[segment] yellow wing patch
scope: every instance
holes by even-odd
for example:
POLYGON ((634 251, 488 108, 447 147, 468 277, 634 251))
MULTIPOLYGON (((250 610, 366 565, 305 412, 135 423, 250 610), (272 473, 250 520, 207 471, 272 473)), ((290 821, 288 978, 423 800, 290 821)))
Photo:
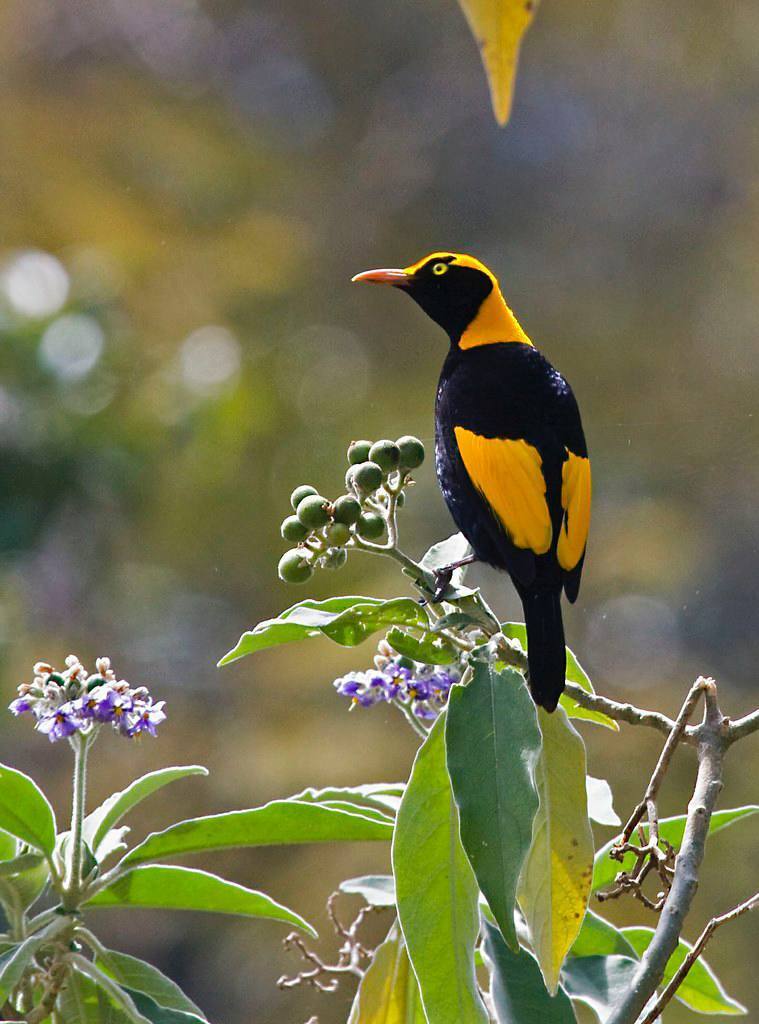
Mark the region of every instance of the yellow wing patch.
POLYGON ((562 489, 561 502, 566 514, 560 532, 557 549, 557 557, 562 568, 569 571, 577 565, 585 550, 589 527, 591 503, 591 473, 589 459, 568 451, 562 470, 562 489))
POLYGON ((536 448, 521 440, 484 438, 458 425, 454 430, 460 453, 469 477, 491 507, 515 546, 531 550, 537 554, 543 554, 550 549, 552 538, 552 526, 546 498, 546 486, 542 471, 542 458, 536 448))

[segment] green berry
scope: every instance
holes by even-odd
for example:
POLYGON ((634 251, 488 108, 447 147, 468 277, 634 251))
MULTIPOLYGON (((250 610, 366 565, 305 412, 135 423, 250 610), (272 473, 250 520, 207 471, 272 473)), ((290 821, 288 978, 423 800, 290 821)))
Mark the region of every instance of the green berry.
POLYGON ((336 523, 342 523, 347 525, 351 525, 358 521, 361 511, 361 505, 352 495, 343 495, 334 502, 333 509, 333 517, 336 523))
POLYGON ((354 477, 355 483, 358 489, 366 493, 371 493, 381 486, 383 476, 382 469, 375 462, 369 461, 365 461, 356 466, 354 470, 354 477))
POLYGON ((278 563, 278 576, 285 582, 293 584, 304 583, 309 580, 313 573, 313 568, 304 557, 302 552, 297 549, 291 549, 284 554, 278 563))
POLYGON ((362 513, 357 525, 357 530, 361 537, 371 540, 379 538, 384 533, 385 527, 384 519, 380 516, 372 512, 362 513))
POLYGON ((396 508, 402 508, 405 503, 405 495, 402 491, 396 495, 396 508))
POLYGON ((305 539, 308 535, 309 531, 307 527, 303 525, 296 515, 290 515, 284 519, 281 525, 281 534, 284 539, 293 542, 299 542, 305 539))
POLYGON ((331 548, 323 557, 321 561, 325 569, 339 569, 344 565, 347 559, 347 551, 343 548, 331 548))
POLYGON ((298 506, 305 497, 318 494, 315 488, 309 485, 299 485, 292 493, 290 500, 293 510, 297 510, 298 506))
POLYGON ((346 472, 345 479, 345 486, 348 491, 353 491, 355 488, 355 467, 351 466, 346 472))
POLYGON ((303 498, 298 505, 297 510, 297 517, 302 524, 309 529, 315 529, 325 525, 329 522, 328 503, 325 498, 317 494, 312 494, 303 498))
POLYGON ((409 435, 399 438, 396 443, 400 451, 400 464, 403 468, 410 469, 414 469, 418 467, 423 463, 425 455, 425 451, 423 443, 417 438, 409 435))
POLYGON ((369 459, 378 464, 386 474, 398 468, 400 460, 400 450, 397 444, 390 440, 384 440, 376 441, 371 448, 369 454, 369 459))
POLYGON ((350 538, 351 534, 349 526, 340 522, 334 522, 327 527, 325 532, 328 543, 333 546, 340 547, 345 544, 350 538))
POLYGON ((347 451, 348 460, 351 465, 356 465, 365 461, 369 458, 369 452, 372 446, 371 442, 366 440, 352 441, 347 451))

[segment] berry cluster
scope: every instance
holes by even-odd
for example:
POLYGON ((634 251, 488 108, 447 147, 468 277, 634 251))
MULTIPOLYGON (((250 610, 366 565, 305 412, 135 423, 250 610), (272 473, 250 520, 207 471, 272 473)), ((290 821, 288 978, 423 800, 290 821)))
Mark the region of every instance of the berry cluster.
POLYGON ((118 680, 111 667, 110 659, 104 657, 97 659, 95 673, 89 674, 75 655, 66 657, 66 669, 59 672, 45 662, 35 663, 33 683, 23 683, 18 688, 18 696, 9 706, 9 710, 16 716, 29 712, 35 719, 35 729, 48 736, 51 742, 70 737, 77 733, 88 734, 100 725, 109 723, 121 735, 131 738, 146 732, 155 737, 157 726, 165 720, 164 701, 154 702, 146 687, 132 687, 124 680, 118 680))
POLYGON ((363 440, 352 442, 347 451, 349 467, 346 477, 346 493, 331 502, 309 485, 301 485, 292 492, 291 503, 294 513, 283 521, 281 531, 283 538, 299 545, 283 554, 277 571, 281 579, 289 583, 305 583, 311 576, 315 568, 340 568, 347 559, 347 548, 359 541, 378 541, 386 535, 390 518, 404 502, 403 488, 411 482, 410 471, 422 465, 425 454, 424 446, 418 438, 406 435, 396 441, 382 440, 373 443, 363 440))

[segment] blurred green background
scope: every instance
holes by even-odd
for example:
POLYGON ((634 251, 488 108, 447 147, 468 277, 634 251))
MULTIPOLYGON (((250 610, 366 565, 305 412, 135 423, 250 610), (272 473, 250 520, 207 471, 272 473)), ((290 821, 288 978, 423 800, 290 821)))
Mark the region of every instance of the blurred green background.
MULTIPOLYGON (((405 264, 436 248, 472 251, 491 265, 527 331, 570 379, 579 398, 594 462, 595 507, 583 592, 567 616, 567 636, 601 691, 673 713, 694 674, 715 674, 731 714, 754 707, 759 650, 757 489, 759 485, 759 350, 757 346, 759 199, 759 7, 751 0, 716 6, 704 0, 545 1, 526 40, 511 124, 496 129, 476 49, 454 0, 358 2, 148 0, 92 5, 56 0, 8 0, 0 10, 0 655, 6 700, 37 658, 110 654, 119 672, 168 699, 170 719, 157 743, 103 742, 96 754, 93 800, 151 766, 201 761, 213 772, 156 798, 136 825, 146 830, 181 814, 249 806, 309 785, 402 779, 415 748, 402 720, 381 708, 350 716, 330 685, 335 674, 370 663, 372 647, 345 652, 324 642, 266 653, 218 672, 213 666, 245 627, 305 595, 278 583, 279 527, 292 486, 304 480, 339 494, 348 440, 415 432, 431 442, 433 397, 446 339, 411 303, 395 294, 350 286, 350 275, 369 266, 405 264)), ((274 923, 137 912, 97 919, 112 944, 157 961, 221 1024, 345 1020, 348 998, 276 990, 276 978, 297 963, 281 951, 282 928, 274 923)), ((387 849, 355 846, 255 851, 209 859, 208 866, 271 892, 328 930, 322 906, 340 878, 387 866, 387 849)), ((688 934, 755 890, 756 825, 748 824, 713 841, 688 934)), ((660 745, 657 735, 627 728, 619 737, 587 726, 591 772, 610 778, 622 816, 637 798, 660 745)), ((52 788, 64 814, 69 755, 7 717, 0 719, 2 755, 52 788)), ((751 967, 756 923, 747 917, 720 933, 708 955, 732 993, 759 1013, 759 980, 751 967)), ((415 556, 451 528, 428 463, 401 521, 405 548, 415 556)), ((356 555, 342 573, 318 576, 310 592, 404 593, 393 567, 356 555)), ((756 800, 757 740, 749 739, 729 758, 723 807, 756 800)), ((695 765, 685 750, 665 787, 665 813, 684 809, 695 765)), ((504 616, 519 612, 504 578, 473 573, 504 616)), ((653 922, 641 906, 614 906, 615 920, 653 922)), ((675 1008, 672 1024, 693 1016, 675 1008)))

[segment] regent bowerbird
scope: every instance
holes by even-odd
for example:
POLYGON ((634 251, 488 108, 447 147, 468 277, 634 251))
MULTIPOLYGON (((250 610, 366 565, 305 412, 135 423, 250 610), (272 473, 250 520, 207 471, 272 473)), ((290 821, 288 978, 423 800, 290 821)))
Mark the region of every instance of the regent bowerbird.
MULTIPOLYGON (((463 254, 437 252, 404 269, 373 270, 356 275, 352 280, 387 284, 407 292, 448 335, 451 343, 438 384, 435 414, 436 470, 440 487, 456 525, 469 542, 473 553, 464 561, 481 561, 508 572, 522 601, 528 637, 529 687, 536 703, 553 712, 565 685, 566 658, 561 606, 562 590, 572 604, 578 596, 589 525, 591 498, 590 464, 579 411, 571 386, 531 342, 504 299, 496 276, 477 259, 463 254)), ((439 597, 457 566, 446 566, 437 579, 439 597)))

